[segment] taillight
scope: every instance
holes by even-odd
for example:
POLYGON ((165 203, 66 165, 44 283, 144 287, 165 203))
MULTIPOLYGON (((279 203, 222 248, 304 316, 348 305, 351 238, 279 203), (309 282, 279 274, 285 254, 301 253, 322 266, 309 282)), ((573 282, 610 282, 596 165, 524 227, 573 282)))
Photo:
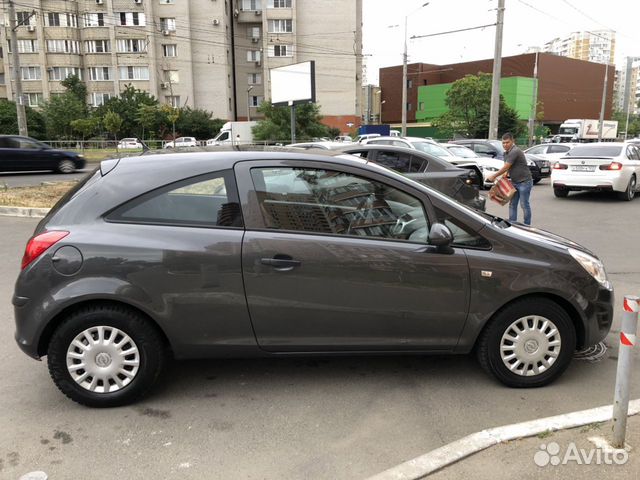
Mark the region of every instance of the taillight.
POLYGON ((553 165, 553 169, 560 170, 564 170, 568 169, 568 166, 569 165, 558 162, 557 162, 553 165))
POLYGON ((612 170, 616 171, 618 170, 622 170, 623 165, 621 163, 617 162, 612 162, 612 163, 605 165, 600 165, 599 168, 601 170, 612 170))
POLYGON ((21 268, 25 268, 45 252, 45 251, 70 233, 67 231, 47 231, 30 239, 25 249, 25 252, 22 259, 21 268))

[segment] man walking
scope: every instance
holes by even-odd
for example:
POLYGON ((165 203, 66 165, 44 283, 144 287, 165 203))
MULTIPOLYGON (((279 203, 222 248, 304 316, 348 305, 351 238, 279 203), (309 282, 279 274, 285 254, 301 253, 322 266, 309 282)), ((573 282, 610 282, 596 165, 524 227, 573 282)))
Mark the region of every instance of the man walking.
POLYGON ((533 185, 533 181, 530 170, 526 162, 526 158, 524 154, 515 144, 514 138, 511 133, 505 133, 502 137, 502 144, 505 152, 504 159, 504 166, 495 174, 488 177, 488 181, 493 181, 498 177, 508 172, 512 183, 516 191, 509 204, 509 221, 513 222, 517 221, 517 215, 518 203, 521 202, 524 215, 524 224, 531 225, 531 217, 530 196, 533 185))

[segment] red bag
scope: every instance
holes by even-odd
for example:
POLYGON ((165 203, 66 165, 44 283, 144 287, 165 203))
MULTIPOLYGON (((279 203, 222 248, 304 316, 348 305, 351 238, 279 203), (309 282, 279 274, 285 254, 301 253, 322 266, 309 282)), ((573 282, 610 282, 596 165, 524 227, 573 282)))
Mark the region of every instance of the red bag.
POLYGON ((503 176, 495 180, 493 185, 489 192, 489 198, 494 201, 500 204, 500 205, 504 205, 509 202, 516 192, 515 188, 509 179, 503 176))

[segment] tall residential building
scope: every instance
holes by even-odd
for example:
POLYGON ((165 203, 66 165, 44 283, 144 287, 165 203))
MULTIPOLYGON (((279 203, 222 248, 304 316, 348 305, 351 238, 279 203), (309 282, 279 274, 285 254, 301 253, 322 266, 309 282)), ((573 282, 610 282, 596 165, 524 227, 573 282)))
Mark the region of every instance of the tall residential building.
POLYGON ((624 68, 616 71, 615 88, 614 86, 615 96, 615 106, 618 111, 625 111, 625 98, 629 98, 629 112, 636 115, 640 113, 640 108, 638 104, 640 101, 640 57, 627 59, 630 61, 629 69, 625 61, 624 68), (627 84, 627 73, 629 73, 629 96, 627 97, 625 89, 627 84))
POLYGON ((590 31, 574 32, 565 38, 556 38, 544 45, 543 51, 561 56, 598 63, 609 64, 613 64, 615 59, 615 32, 610 30, 600 30, 596 31, 590 31))
MULTIPOLYGON (((311 60, 315 60, 316 82, 316 99, 327 124, 345 130, 348 122, 359 123, 362 91, 362 1, 323 0, 321 9, 313 0, 15 0, 17 44, 24 97, 27 104, 36 107, 53 95, 65 91, 59 82, 71 74, 78 74, 88 87, 88 103, 98 106, 130 84, 155 96, 163 103, 206 109, 215 117, 238 120, 259 118, 257 107, 270 93, 269 72, 271 68, 311 60)), ((3 23, 5 28, 0 29, 0 98, 14 99, 10 72, 11 58, 8 0, 3 0, 3 23)))

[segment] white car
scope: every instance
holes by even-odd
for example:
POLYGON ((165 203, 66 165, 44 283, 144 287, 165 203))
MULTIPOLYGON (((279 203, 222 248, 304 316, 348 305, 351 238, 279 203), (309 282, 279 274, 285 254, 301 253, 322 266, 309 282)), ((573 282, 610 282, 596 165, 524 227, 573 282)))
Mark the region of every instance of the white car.
POLYGON ((120 149, 142 149, 143 147, 142 143, 136 138, 124 138, 119 142, 118 143, 117 148, 120 149))
POLYGON ((488 188, 492 186, 493 182, 487 180, 487 177, 492 175, 499 171, 504 165, 503 160, 481 156, 471 149, 463 145, 449 144, 440 144, 456 157, 462 160, 448 160, 455 164, 459 164, 465 162, 474 162, 480 169, 482 171, 484 186, 488 188))
POLYGON ((632 143, 614 142, 601 142, 577 145, 554 164, 551 176, 551 181, 556 197, 566 197, 570 191, 616 191, 620 199, 628 201, 632 200, 638 188, 638 179, 640 175, 640 148, 632 143))
POLYGON ((170 141, 165 144, 163 148, 167 149, 168 148, 194 147, 198 146, 197 140, 193 137, 177 137, 174 141, 170 141))
POLYGON ((524 150, 524 153, 530 155, 534 155, 540 159, 543 159, 552 162, 564 156, 573 148, 580 144, 570 143, 544 143, 542 144, 536 145, 524 150))
POLYGON ((361 143, 366 140, 382 136, 378 133, 371 133, 369 134, 361 134, 356 137, 355 142, 360 143, 361 143))

